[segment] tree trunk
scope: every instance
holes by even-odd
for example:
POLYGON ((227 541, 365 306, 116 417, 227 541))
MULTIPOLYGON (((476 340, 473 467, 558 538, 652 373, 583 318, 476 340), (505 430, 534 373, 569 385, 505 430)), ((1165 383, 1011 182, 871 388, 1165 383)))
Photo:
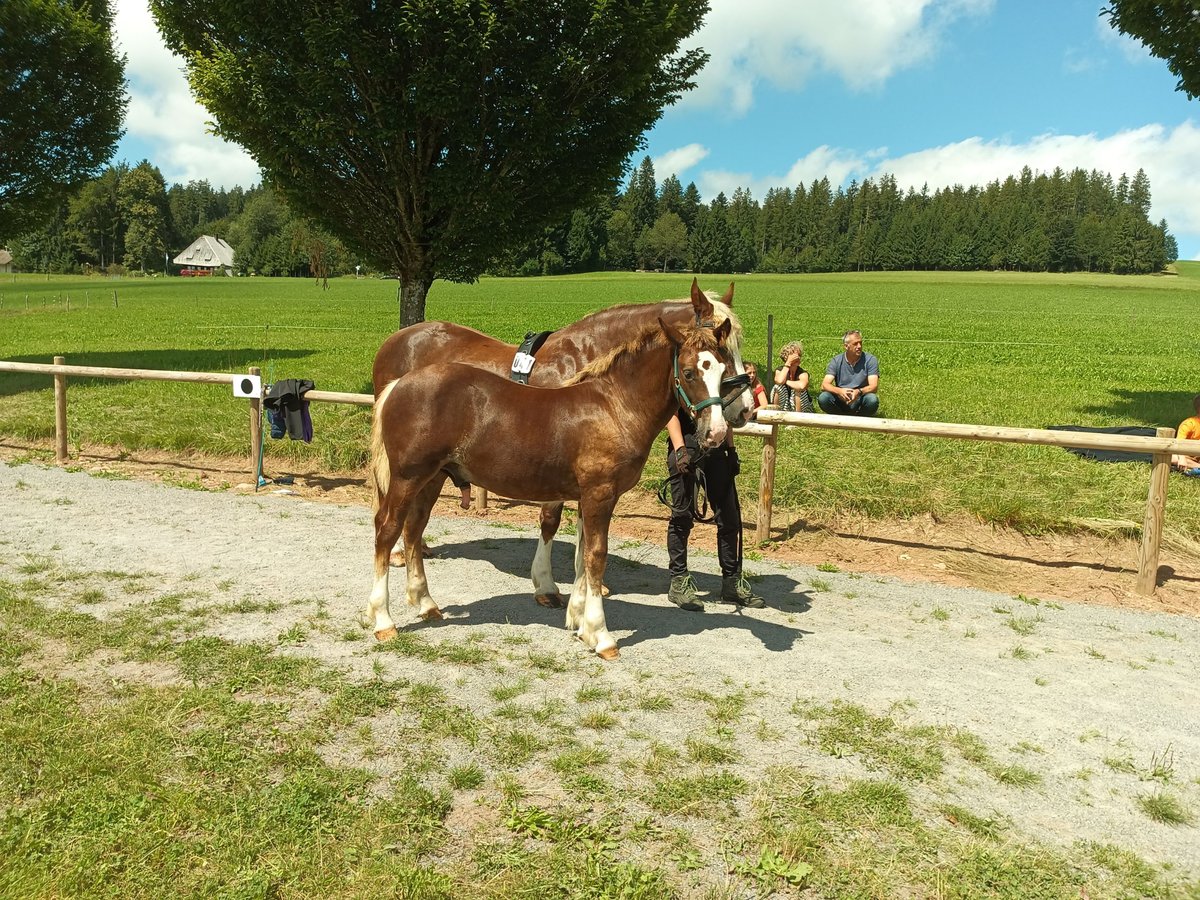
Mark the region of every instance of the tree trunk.
POLYGON ((424 321, 427 292, 432 282, 431 278, 401 276, 398 285, 399 315, 399 328, 424 321))

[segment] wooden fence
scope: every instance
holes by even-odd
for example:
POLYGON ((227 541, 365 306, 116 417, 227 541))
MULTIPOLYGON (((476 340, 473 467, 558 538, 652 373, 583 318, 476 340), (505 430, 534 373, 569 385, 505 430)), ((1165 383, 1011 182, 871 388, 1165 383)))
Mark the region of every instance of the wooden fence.
MULTIPOLYGON (((1172 428, 1159 428, 1156 437, 1149 437, 994 426, 836 416, 760 409, 756 422, 734 430, 737 435, 762 439, 762 454, 756 525, 756 541, 765 543, 770 537, 778 430, 780 425, 902 435, 1031 444, 1083 449, 1127 451, 1152 454, 1152 463, 1138 564, 1137 593, 1153 595, 1156 584, 1172 453, 1200 456, 1200 441, 1176 439, 1172 428)), ((53 365, 0 361, 0 370, 53 376, 55 399, 55 453, 58 463, 67 462, 67 376, 222 384, 230 386, 244 375, 240 373, 207 373, 65 365, 65 357, 55 356, 53 365)), ((249 399, 250 471, 256 479, 262 445, 261 398, 249 399)), ((310 401, 372 406, 373 395, 313 390, 304 395, 310 401)), ((475 487, 475 507, 487 508, 487 491, 475 487)), ((260 375, 259 367, 249 367, 249 374, 260 375)))

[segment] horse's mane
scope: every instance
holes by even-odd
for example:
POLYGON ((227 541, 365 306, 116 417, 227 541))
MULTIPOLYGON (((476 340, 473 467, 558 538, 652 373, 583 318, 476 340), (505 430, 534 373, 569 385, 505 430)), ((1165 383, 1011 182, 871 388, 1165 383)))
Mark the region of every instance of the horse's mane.
MULTIPOLYGON (((608 374, 621 358, 628 354, 638 352, 649 347, 668 346, 669 340, 657 321, 652 325, 646 325, 628 339, 594 360, 574 375, 562 382, 562 386, 569 386, 608 374)), ((681 330, 685 346, 694 347, 700 350, 717 348, 717 342, 711 331, 706 328, 688 327, 681 330)))
MULTIPOLYGON (((651 307, 662 303, 677 304, 691 304, 690 298, 678 298, 648 303, 626 303, 600 309, 580 319, 575 323, 559 330, 565 332, 578 327, 587 328, 590 323, 615 318, 619 320, 631 313, 642 313, 651 307)), ((731 330, 726 342, 730 348, 740 353, 743 339, 743 328, 739 318, 730 306, 721 301, 721 295, 714 291, 703 291, 713 307, 713 324, 718 325, 727 320, 731 322, 731 330)))

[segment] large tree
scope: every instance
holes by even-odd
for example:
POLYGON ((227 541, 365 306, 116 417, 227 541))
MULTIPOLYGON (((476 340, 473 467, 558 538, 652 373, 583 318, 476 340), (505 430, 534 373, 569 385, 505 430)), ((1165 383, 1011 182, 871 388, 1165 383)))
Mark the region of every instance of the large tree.
POLYGON ((1200 54, 1196 53, 1200 45, 1200 9, 1193 0, 1112 0, 1102 13, 1107 16, 1113 28, 1142 42, 1153 55, 1166 61, 1171 72, 1178 78, 1177 90, 1182 90, 1192 99, 1200 98, 1200 54))
POLYGON ((124 57, 115 52, 111 31, 111 14, 107 0, 1 0, 0 5, 0 243, 39 223, 40 218, 58 208, 74 186, 95 174, 109 158, 120 137, 125 104, 124 57))
POLYGON ((537 238, 545 226, 563 221, 579 202, 612 190, 645 132, 686 88, 708 56, 701 50, 680 50, 681 42, 699 29, 708 0, 646 0, 636 3, 589 0, 382 0, 372 3, 330 3, 325 0, 292 0, 266 8, 241 0, 150 0, 167 45, 184 58, 193 92, 215 118, 217 132, 246 148, 292 204, 376 263, 400 276, 400 325, 423 320, 427 290, 434 279, 472 280, 501 252, 537 238))

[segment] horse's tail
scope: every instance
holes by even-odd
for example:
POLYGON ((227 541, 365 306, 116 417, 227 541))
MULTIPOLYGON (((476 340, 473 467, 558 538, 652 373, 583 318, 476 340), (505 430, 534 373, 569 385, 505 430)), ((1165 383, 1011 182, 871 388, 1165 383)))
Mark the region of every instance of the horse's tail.
POLYGON ((380 393, 374 404, 370 454, 370 473, 375 489, 373 496, 373 510, 378 510, 390 487, 391 467, 383 437, 382 417, 384 406, 399 378, 388 383, 380 393))

